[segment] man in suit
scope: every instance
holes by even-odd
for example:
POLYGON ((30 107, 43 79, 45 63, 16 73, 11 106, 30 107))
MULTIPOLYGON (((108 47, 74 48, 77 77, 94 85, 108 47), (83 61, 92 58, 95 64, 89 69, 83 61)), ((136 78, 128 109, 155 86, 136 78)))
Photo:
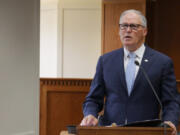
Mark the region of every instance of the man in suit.
POLYGON ((180 109, 177 89, 172 60, 167 56, 150 48, 144 44, 145 38, 147 34, 147 25, 146 18, 142 14, 142 13, 136 10, 127 10, 121 14, 119 23, 120 29, 119 33, 120 37, 123 47, 119 49, 103 55, 99 59, 96 70, 96 73, 91 85, 90 90, 83 105, 83 109, 84 117, 80 125, 85 126, 94 126, 98 124, 98 113, 104 108, 104 115, 102 120, 101 125, 109 125, 115 123, 119 125, 137 121, 149 120, 158 119, 161 110, 160 105, 141 69, 133 62, 137 61, 147 74, 157 94, 161 101, 163 107, 162 114, 162 118, 164 122, 174 129, 173 130, 172 134, 176 134, 176 127, 178 123, 178 118, 180 113, 180 109), (104 102, 104 96, 105 98, 105 105, 104 102))

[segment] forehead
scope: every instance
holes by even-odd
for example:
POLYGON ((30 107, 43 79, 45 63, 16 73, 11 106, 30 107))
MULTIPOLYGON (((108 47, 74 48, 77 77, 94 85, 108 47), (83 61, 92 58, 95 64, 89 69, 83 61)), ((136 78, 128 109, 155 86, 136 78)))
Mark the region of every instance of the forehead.
POLYGON ((121 18, 120 23, 134 23, 141 24, 141 18, 138 14, 134 13, 128 13, 126 14, 121 18))

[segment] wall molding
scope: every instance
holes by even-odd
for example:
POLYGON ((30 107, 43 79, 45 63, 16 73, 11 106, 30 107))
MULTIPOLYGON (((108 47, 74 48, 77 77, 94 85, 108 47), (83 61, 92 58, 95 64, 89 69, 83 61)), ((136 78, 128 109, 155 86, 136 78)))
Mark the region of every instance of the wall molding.
POLYGON ((79 87, 85 86, 90 87, 92 79, 77 79, 63 78, 65 79, 59 78, 41 78, 40 81, 40 85, 43 86, 81 86, 79 87))

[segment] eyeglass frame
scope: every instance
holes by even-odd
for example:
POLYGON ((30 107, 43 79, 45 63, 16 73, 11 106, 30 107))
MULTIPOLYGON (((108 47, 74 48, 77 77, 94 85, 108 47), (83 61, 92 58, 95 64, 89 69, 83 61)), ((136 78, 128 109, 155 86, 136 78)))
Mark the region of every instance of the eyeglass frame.
POLYGON ((140 24, 133 24, 135 23, 129 24, 125 23, 123 24, 119 24, 120 29, 123 30, 127 30, 129 26, 131 30, 137 31, 139 27, 141 27, 145 28, 146 27, 140 24), (124 27, 121 26, 124 25, 124 27), (133 26, 134 26, 134 27, 133 28, 133 26))

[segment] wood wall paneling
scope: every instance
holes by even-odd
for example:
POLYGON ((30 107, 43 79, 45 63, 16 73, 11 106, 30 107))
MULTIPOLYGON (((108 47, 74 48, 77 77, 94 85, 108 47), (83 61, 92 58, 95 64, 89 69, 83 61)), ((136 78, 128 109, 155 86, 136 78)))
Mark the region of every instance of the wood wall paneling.
POLYGON ((180 13, 180 1, 178 0, 173 0, 170 5, 168 0, 162 1, 164 2, 158 1, 158 3, 160 8, 157 15, 158 15, 158 38, 156 44, 157 49, 165 53, 172 58, 174 62, 175 72, 177 79, 180 79, 180 47, 179 43, 180 27, 180 16, 176 14, 179 13, 180 13), (168 12, 167 10, 168 8, 168 12))
POLYGON ((124 10, 131 9, 136 9, 142 11, 145 15, 146 7, 146 0, 103 0, 102 7, 103 12, 102 13, 102 54, 106 53, 111 51, 122 47, 122 45, 120 41, 119 32, 119 21, 120 15, 124 10))
POLYGON ((151 1, 153 0, 148 0, 147 5, 147 9, 148 29, 148 33, 146 43, 155 49, 166 54, 167 55, 171 57, 174 63, 175 72, 177 80, 180 80, 180 61, 179 63, 180 57, 180 48, 179 44, 180 26, 180 16, 176 14, 180 13, 180 7, 179 9, 180 1, 178 0, 172 0, 171 2, 168 0, 162 0, 164 1, 159 0, 151 1))
POLYGON ((90 85, 92 80, 88 79, 53 79, 43 78, 45 79, 40 79, 40 94, 41 92, 40 99, 40 135, 59 135, 60 131, 63 130, 67 130, 66 127, 68 125, 78 125, 82 119, 83 118, 82 107, 83 102, 89 90, 90 85))

